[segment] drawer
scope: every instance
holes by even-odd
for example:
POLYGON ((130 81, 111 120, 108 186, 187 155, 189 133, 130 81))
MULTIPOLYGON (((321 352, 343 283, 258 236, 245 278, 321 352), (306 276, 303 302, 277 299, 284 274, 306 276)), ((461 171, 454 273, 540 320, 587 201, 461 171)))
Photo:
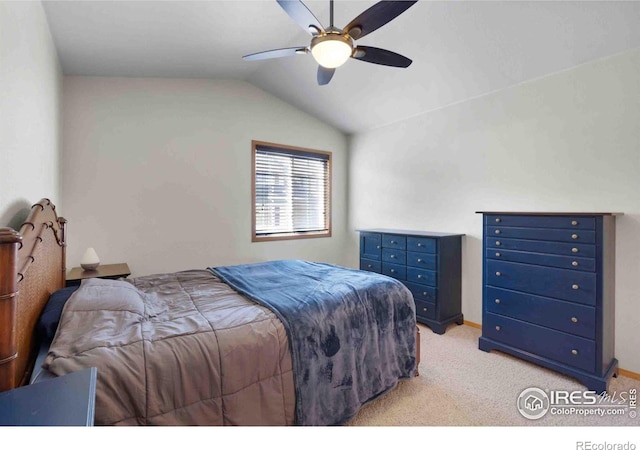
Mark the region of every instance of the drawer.
POLYGON ((486 284, 489 286, 505 288, 560 299, 591 305, 595 305, 596 295, 596 274, 592 273, 544 267, 526 264, 498 261, 488 259, 486 263, 486 284))
POLYGON ((582 216, 542 216, 520 215, 485 215, 485 225, 512 227, 549 228, 586 229, 595 230, 595 218, 582 216))
POLYGON ((594 307, 528 294, 521 293, 497 288, 485 287, 485 293, 486 301, 485 305, 488 312, 498 314, 544 326, 575 335, 595 340, 595 327, 596 313, 594 307))
POLYGON ((389 262, 397 264, 402 264, 402 265, 406 264, 406 252, 399 250, 386 248, 382 248, 382 262, 389 262))
POLYGON ((381 234, 375 233, 361 232, 360 237, 360 254, 361 258, 369 259, 374 260, 380 260, 381 256, 381 234))
POLYGON ((416 237, 407 237, 407 250, 415 252, 437 253, 437 240, 432 238, 416 237))
POLYGON ((416 301, 420 300, 435 303, 437 300, 437 289, 433 287, 422 284, 415 283, 404 281, 404 283, 407 287, 412 293, 416 301))
POLYGON ((432 303, 419 300, 415 300, 416 311, 416 315, 419 319, 421 317, 429 319, 435 320, 436 316, 436 307, 435 303, 432 303))
POLYGON ((596 348, 595 341, 576 336, 518 320, 486 312, 482 330, 483 336, 519 349, 551 359, 555 361, 593 373, 595 369, 595 356, 596 348))
POLYGON ((437 255, 433 254, 413 252, 408 252, 407 255, 406 263, 408 266, 426 269, 433 270, 437 270, 437 255))
POLYGON ((485 226, 486 237, 491 236, 503 238, 513 238, 550 241, 566 242, 595 243, 595 231, 587 230, 575 230, 544 228, 519 228, 513 227, 485 226))
POLYGON ((594 244, 574 243, 566 243, 542 241, 511 239, 497 238, 492 236, 486 237, 485 242, 487 248, 496 248, 554 254, 573 256, 579 256, 585 258, 595 258, 596 254, 596 248, 594 244))
POLYGON ((407 274, 406 265, 400 265, 384 262, 382 264, 382 274, 401 280, 405 280, 407 274))
POLYGON ((406 237, 402 235, 388 234, 382 234, 382 246, 386 248, 392 248, 402 250, 406 250, 406 237))
POLYGON ((437 272, 428 270, 421 269, 410 267, 408 266, 406 279, 411 282, 437 287, 437 272))
POLYGON ((487 249, 485 253, 486 258, 508 261, 534 264, 544 266, 548 266, 580 271, 595 272, 595 259, 591 258, 585 258, 554 255, 539 253, 526 252, 497 249, 487 249))
POLYGON ((381 273, 381 261, 371 260, 361 258, 360 261, 360 269, 363 270, 379 273, 381 273))

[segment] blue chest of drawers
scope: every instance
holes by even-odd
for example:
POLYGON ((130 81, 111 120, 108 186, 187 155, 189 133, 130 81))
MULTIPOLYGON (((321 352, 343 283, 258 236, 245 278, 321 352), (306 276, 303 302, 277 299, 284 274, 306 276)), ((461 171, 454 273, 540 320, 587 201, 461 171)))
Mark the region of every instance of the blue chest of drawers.
POLYGON ((360 269, 379 273, 401 280, 412 293, 415 301, 417 321, 427 325, 437 334, 443 334, 450 323, 463 324, 463 317, 461 310, 461 246, 462 234, 435 233, 392 229, 360 229, 360 269))
POLYGON ((479 348, 484 351, 499 350, 576 378, 589 389, 599 393, 605 391, 610 377, 616 374, 618 369, 614 351, 615 213, 534 213, 483 212, 483 320, 479 348))

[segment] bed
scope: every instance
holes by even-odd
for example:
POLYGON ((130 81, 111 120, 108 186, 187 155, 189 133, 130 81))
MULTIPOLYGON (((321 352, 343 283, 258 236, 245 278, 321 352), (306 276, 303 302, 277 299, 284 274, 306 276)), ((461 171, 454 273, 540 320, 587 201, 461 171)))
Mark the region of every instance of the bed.
POLYGON ((0 229, 0 390, 7 390, 51 376, 58 376, 89 367, 97 367, 96 425, 340 425, 348 422, 362 406, 394 388, 400 380, 418 375, 419 341, 411 293, 397 280, 367 272, 327 264, 292 260, 207 268, 151 275, 125 280, 87 279, 77 288, 65 288, 66 220, 58 216, 54 205, 45 198, 32 207, 31 213, 19 232, 5 228, 0 229), (41 329, 43 317, 49 312, 54 298, 65 297, 57 321, 47 337, 41 329))

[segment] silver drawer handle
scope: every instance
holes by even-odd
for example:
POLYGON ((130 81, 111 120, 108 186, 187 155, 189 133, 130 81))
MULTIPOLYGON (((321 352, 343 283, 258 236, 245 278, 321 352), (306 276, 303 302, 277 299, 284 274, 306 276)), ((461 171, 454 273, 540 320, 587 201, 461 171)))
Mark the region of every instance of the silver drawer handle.
POLYGON ((572 266, 576 267, 580 264, 576 261, 573 261, 572 264, 572 266))
POLYGON ((500 326, 496 326, 495 328, 498 332, 499 330, 500 332, 501 328, 500 326))
POLYGON ((496 218, 495 221, 495 222, 500 223, 501 221, 501 219, 500 218, 496 218))
POLYGON ((495 230, 495 234, 501 234, 501 232, 498 228, 498 230, 495 230))
POLYGON ((428 294, 426 291, 422 293, 423 295, 423 296, 427 297, 428 295, 428 294))
POLYGON ((419 242, 417 245, 418 247, 422 247, 422 243, 419 242))
POLYGON ((578 355, 578 350, 574 349, 570 352, 574 355, 578 355))
POLYGON ((499 272, 496 272, 496 276, 501 276, 501 272, 497 271, 499 272))
POLYGON ((391 244, 395 244, 396 242, 393 240, 390 241, 391 244))
POLYGON ((372 265, 370 264, 369 263, 367 267, 369 268, 372 268, 372 265))
POLYGON ((392 254, 391 256, 390 254, 390 258, 394 259, 395 257, 396 259, 396 256, 392 254))
POLYGON ((495 255, 496 257, 500 257, 501 255, 501 253, 500 252, 496 252, 495 255))
POLYGON ((418 263, 421 263, 422 261, 421 257, 420 259, 419 257, 417 260, 418 263))
POLYGON ((502 303, 501 302, 501 300, 499 299, 495 299, 495 303, 498 304, 502 303))
POLYGON ((578 225, 578 221, 574 220, 571 222, 571 225, 576 226, 578 225))
POLYGON ((381 247, 379 245, 375 248, 380 249, 381 247))
POLYGON ((500 241, 496 241, 496 246, 500 246, 501 244, 501 242, 500 241))
POLYGON ((423 307, 423 311, 426 312, 428 311, 428 308, 427 307, 423 307))
POLYGON ((419 274, 417 277, 419 279, 423 278, 421 277, 423 276, 419 274))
POLYGON ((579 251, 579 249, 577 248, 573 248, 570 250, 574 253, 578 253, 579 251))
POLYGON ((578 322, 578 318, 576 317, 572 317, 571 320, 573 323, 577 323, 578 322))
POLYGON ((577 290, 579 289, 579 285, 575 284, 573 284, 572 287, 572 289, 577 290))
POLYGON ((395 269, 391 269, 391 271, 390 269, 391 273, 395 273, 396 272, 395 269))
POLYGON ((572 240, 573 238, 574 240, 579 238, 580 237, 576 234, 572 234, 571 236, 572 240))

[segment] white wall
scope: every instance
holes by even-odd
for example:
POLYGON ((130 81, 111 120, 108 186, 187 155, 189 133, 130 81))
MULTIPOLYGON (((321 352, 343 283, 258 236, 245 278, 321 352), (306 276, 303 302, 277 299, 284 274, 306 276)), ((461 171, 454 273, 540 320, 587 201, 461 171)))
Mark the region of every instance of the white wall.
POLYGON ((240 81, 65 77, 63 125, 64 147, 62 192, 65 205, 64 214, 69 221, 68 267, 78 266, 84 250, 93 246, 103 263, 128 262, 134 276, 227 264, 286 258, 296 258, 341 264, 346 238, 346 137, 340 132, 247 83, 240 81), (323 150, 333 151, 333 238, 251 243, 251 139, 323 150))
POLYGON ((50 198, 55 204, 59 204, 60 114, 62 75, 57 55, 42 6, 40 2, 14 2, 0 1, 0 226, 19 228, 32 204, 44 197, 50 198))
MULTIPOLYGON (((474 212, 483 210, 624 212, 617 220, 616 303, 616 355, 622 368, 640 373, 640 334, 638 330, 640 309, 640 51, 631 51, 439 110, 425 113, 408 120, 354 136, 350 148, 349 192, 350 230, 361 227, 388 227, 447 232, 466 233, 463 248, 463 313, 466 319, 480 324, 482 305, 482 216, 474 212)), ((352 231, 350 240, 352 247, 350 265, 357 266, 357 236, 352 231)))

